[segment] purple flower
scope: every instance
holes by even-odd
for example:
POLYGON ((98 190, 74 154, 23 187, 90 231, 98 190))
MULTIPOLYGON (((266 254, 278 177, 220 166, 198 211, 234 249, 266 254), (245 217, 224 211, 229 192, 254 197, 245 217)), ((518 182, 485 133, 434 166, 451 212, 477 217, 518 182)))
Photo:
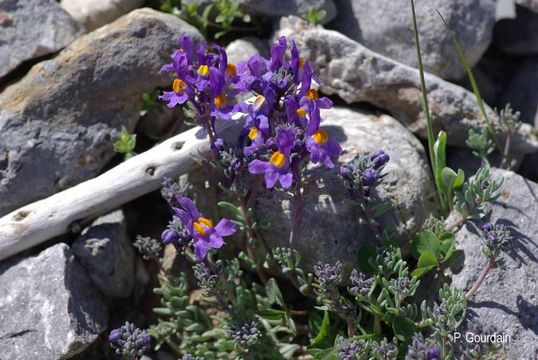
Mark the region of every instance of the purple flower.
POLYGON ((429 347, 427 351, 427 360, 437 360, 441 359, 441 355, 440 351, 438 347, 434 345, 433 345, 429 347))
POLYGON ((293 128, 289 128, 280 130, 277 137, 278 150, 272 153, 272 154, 268 161, 263 161, 256 159, 251 162, 248 167, 249 171, 253 174, 265 174, 266 187, 269 189, 274 187, 278 181, 285 190, 291 187, 293 179, 293 175, 290 169, 290 162, 289 158, 295 138, 295 132, 293 128))
POLYGON ((334 164, 332 158, 339 156, 342 150, 338 142, 329 140, 328 132, 319 128, 320 120, 321 122, 319 111, 316 104, 314 104, 311 109, 310 114, 310 121, 307 128, 307 134, 306 147, 311 155, 311 162, 315 164, 322 161, 328 168, 333 168, 334 164))
POLYGON ((385 165, 390 159, 389 155, 387 154, 382 150, 376 150, 378 151, 374 151, 371 155, 371 160, 373 164, 374 168, 378 169, 385 165))
POLYGON ((131 323, 127 322, 119 328, 112 330, 108 338, 111 346, 117 354, 122 356, 127 359, 139 359, 149 348, 151 344, 151 339, 145 330, 141 330, 131 323))
POLYGON ((211 248, 218 249, 224 245, 223 237, 232 235, 236 232, 237 228, 234 222, 227 219, 221 219, 215 227, 212 221, 201 214, 191 199, 184 196, 177 196, 176 200, 179 206, 172 208, 189 235, 193 240, 193 244, 197 260, 200 261, 204 259, 211 248))

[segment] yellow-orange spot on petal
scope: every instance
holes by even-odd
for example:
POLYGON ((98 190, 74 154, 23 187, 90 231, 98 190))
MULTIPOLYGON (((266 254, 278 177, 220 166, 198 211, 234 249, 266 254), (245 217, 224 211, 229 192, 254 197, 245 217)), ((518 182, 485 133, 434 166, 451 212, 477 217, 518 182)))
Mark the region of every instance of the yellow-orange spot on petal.
POLYGON ((213 222, 209 219, 202 217, 197 218, 198 222, 203 224, 211 228, 212 226, 213 228, 213 222))
POLYGON ((301 69, 303 68, 305 64, 305 60, 304 59, 300 59, 299 62, 299 68, 301 69))
POLYGON ((204 225, 208 228, 212 228, 213 224, 211 220, 206 218, 200 217, 199 217, 196 222, 193 223, 193 227, 196 232, 201 235, 204 236, 207 232, 206 228, 202 225, 204 225))
POLYGON ((236 70, 236 66, 232 64, 228 64, 226 68, 226 71, 230 76, 235 77, 237 74, 236 70))
POLYGON ((206 65, 200 65, 197 71, 198 74, 202 76, 208 76, 209 74, 209 67, 206 65))
POLYGON ((266 102, 266 100, 264 96, 260 95, 257 95, 253 103, 253 104, 255 110, 259 110, 266 102))
POLYGON ((303 108, 298 108, 296 112, 299 117, 304 117, 306 115, 307 111, 303 108))
POLYGON ((253 127, 254 128, 251 128, 248 134, 248 136, 250 140, 254 140, 259 134, 259 132, 257 128, 253 127))
POLYGON ((306 98, 309 100, 318 100, 319 96, 317 91, 313 89, 311 89, 306 92, 306 98))
POLYGON ((322 130, 317 130, 312 136, 312 137, 316 142, 317 144, 321 144, 325 143, 328 139, 328 135, 326 131, 322 130))
POLYGON ((181 94, 184 90, 186 86, 186 84, 183 80, 179 79, 175 79, 172 85, 173 91, 179 94, 181 94))
POLYGON ((218 109, 220 109, 226 105, 226 98, 223 93, 214 98, 214 103, 218 109))
POLYGON ((270 161, 270 163, 279 168, 281 168, 285 165, 286 161, 286 158, 284 154, 278 151, 276 151, 271 157, 269 161, 270 161))

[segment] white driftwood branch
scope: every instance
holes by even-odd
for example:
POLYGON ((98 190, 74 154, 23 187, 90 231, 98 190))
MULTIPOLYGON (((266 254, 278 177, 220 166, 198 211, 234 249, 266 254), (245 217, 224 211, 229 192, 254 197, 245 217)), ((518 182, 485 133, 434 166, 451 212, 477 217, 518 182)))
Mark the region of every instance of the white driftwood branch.
MULTIPOLYGON (((210 153, 210 147, 204 131, 197 127, 169 139, 151 149, 128 160, 99 176, 44 199, 25 206, 0 218, 0 260, 4 259, 59 235, 73 231, 78 232, 81 225, 91 219, 108 212, 134 199, 159 188, 164 177, 176 177, 192 170, 198 165, 194 157, 210 153)), ((238 118, 231 121, 224 121, 217 124, 219 136, 226 138, 236 135, 243 121, 238 118)))

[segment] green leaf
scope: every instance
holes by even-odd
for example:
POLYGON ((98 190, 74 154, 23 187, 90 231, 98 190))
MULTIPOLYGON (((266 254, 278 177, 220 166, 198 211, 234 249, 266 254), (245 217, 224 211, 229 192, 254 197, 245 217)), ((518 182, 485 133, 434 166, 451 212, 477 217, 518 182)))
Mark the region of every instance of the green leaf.
POLYGON ((285 312, 281 310, 274 309, 268 308, 270 309, 264 309, 258 312, 258 316, 259 315, 267 320, 280 321, 285 318, 285 312))
POLYGON ((334 344, 334 340, 336 336, 336 332, 332 331, 331 330, 329 311, 325 311, 323 319, 320 328, 316 337, 311 341, 311 346, 316 348, 325 349, 330 347, 334 344))
POLYGON ((382 215, 383 215, 392 209, 392 203, 389 201, 384 201, 372 207, 373 217, 376 218, 382 215))
POLYGON ((440 249, 440 241, 435 233, 429 231, 425 231, 420 233, 416 234, 413 240, 411 249, 414 256, 418 259, 424 252, 428 251, 432 253, 437 257, 439 253, 440 249))
POLYGON ((218 202, 218 207, 223 210, 225 211, 236 220, 242 222, 244 221, 242 212, 240 208, 231 203, 225 201, 222 201, 218 202))
POLYGON ((427 272, 438 266, 438 261, 436 255, 429 251, 426 251, 421 254, 417 264, 417 269, 416 269, 412 272, 412 276, 417 277, 419 277, 423 275, 427 272))
POLYGON ((361 272, 368 275, 373 275, 378 271, 375 267, 370 264, 370 259, 375 259, 377 256, 377 250, 375 246, 371 245, 365 245, 358 249, 357 257, 358 267, 361 272))
POLYGON ((285 307, 285 306, 282 294, 275 279, 274 278, 270 278, 267 283, 265 288, 267 296, 268 296, 272 303, 275 303, 283 307, 285 307))
POLYGON ((438 189, 442 189, 442 180, 441 175, 442 171, 446 166, 446 148, 447 136, 444 131, 440 131, 435 142, 434 147, 434 153, 436 166, 434 170, 435 170, 435 180, 438 186, 438 189))
POLYGON ((441 236, 440 240, 441 244, 441 254, 443 257, 443 261, 447 261, 452 255, 454 251, 455 247, 455 238, 453 234, 451 233, 445 233, 441 236))
POLYGON ((396 337, 401 341, 406 341, 410 339, 416 331, 416 327, 413 321, 407 318, 403 317, 396 317, 393 322, 393 329, 396 337))

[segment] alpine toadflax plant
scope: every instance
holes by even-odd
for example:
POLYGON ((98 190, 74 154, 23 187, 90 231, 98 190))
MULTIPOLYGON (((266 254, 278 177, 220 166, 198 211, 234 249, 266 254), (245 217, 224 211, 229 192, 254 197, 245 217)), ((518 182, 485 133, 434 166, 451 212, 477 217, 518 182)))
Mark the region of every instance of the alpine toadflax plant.
POLYGON ((112 347, 118 355, 125 359, 132 360, 140 358, 149 348, 151 344, 151 337, 143 330, 138 329, 133 323, 126 322, 125 325, 111 331, 109 335, 108 339, 112 347))

